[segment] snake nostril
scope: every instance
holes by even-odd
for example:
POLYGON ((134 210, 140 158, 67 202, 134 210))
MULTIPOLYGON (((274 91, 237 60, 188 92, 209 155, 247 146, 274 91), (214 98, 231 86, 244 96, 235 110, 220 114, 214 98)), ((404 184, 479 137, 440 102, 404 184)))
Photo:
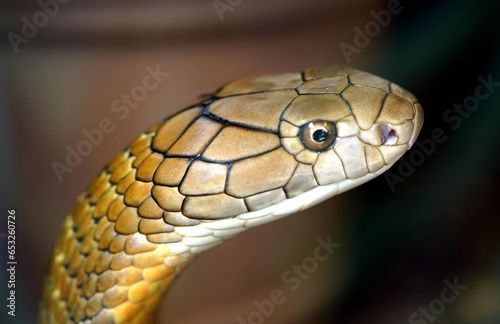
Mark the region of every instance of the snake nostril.
POLYGON ((398 136, 396 132, 393 128, 386 124, 382 124, 380 127, 382 140, 382 144, 385 145, 394 145, 396 144, 398 140, 398 136))

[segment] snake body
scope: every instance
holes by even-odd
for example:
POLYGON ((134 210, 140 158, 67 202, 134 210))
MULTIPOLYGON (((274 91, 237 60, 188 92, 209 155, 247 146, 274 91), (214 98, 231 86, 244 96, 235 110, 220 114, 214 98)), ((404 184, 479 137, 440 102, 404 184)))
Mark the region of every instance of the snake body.
POLYGON ((78 198, 74 208, 66 219, 56 245, 45 282, 40 314, 40 323, 146 323, 154 321, 158 306, 170 285, 196 255, 245 230, 289 215, 363 183, 381 174, 406 152, 415 141, 423 122, 422 107, 414 96, 397 85, 371 74, 347 67, 310 68, 300 73, 286 73, 247 78, 229 83, 143 133, 113 160, 78 198))

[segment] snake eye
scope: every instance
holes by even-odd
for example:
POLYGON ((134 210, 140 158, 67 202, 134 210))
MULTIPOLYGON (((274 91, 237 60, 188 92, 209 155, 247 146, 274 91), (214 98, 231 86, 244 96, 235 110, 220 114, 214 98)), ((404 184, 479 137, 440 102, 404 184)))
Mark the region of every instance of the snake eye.
POLYGON ((305 147, 311 150, 316 151, 323 151, 328 149, 332 147, 335 141, 336 137, 336 128, 334 123, 326 121, 320 120, 312 121, 300 127, 299 137, 305 147))

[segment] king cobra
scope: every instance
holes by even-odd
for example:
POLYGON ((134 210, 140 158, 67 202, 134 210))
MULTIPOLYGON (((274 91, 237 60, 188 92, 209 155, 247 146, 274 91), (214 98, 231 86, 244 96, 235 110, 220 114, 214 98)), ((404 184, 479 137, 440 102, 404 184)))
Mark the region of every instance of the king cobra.
POLYGON ((197 255, 246 230, 300 211, 370 180, 386 171, 413 145, 423 124, 423 110, 416 98, 398 85, 371 74, 348 67, 332 66, 307 69, 300 73, 272 74, 241 79, 227 84, 144 132, 110 162, 80 196, 64 224, 54 249, 40 307, 40 323, 153 323, 159 306, 167 290, 174 280, 197 255))

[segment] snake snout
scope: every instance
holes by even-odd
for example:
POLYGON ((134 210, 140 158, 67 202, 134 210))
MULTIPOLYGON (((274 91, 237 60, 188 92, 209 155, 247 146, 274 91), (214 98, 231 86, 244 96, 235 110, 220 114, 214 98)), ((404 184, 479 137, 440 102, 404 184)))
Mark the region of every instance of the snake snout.
POLYGON ((387 145, 391 146, 396 144, 397 142, 399 137, 397 133, 390 125, 386 124, 382 124, 381 126, 380 124, 380 130, 382 142, 382 145, 387 145))

